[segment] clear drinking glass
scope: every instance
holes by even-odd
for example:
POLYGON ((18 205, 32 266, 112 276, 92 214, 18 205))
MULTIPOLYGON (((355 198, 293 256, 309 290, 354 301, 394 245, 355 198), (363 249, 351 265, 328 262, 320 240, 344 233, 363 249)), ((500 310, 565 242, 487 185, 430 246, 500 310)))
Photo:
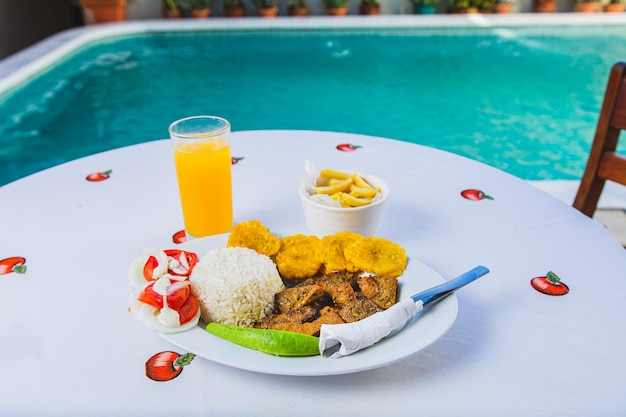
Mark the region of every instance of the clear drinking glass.
POLYGON ((225 119, 214 116, 193 116, 176 121, 169 126, 170 137, 172 141, 180 198, 186 233, 194 238, 228 232, 233 224, 230 138, 231 124, 225 119))

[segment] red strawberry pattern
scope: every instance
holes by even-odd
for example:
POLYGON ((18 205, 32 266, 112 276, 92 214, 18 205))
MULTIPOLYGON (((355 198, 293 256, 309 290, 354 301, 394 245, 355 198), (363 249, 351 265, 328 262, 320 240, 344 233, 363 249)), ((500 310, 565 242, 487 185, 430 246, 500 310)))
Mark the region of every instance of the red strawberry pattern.
POLYGON ((11 257, 0 260, 0 275, 8 274, 10 273, 23 274, 26 272, 27 268, 25 264, 27 260, 23 257, 19 257, 15 256, 16 257, 11 257))
POLYGON ((336 148, 337 150, 345 152, 352 152, 360 148, 362 148, 362 146, 350 144, 351 143, 343 143, 336 146, 336 148))
POLYGON ((569 288, 566 284, 561 281, 559 276, 550 270, 545 276, 539 276, 531 279, 530 283, 533 288, 538 291, 544 294, 554 296, 561 296, 566 294, 569 292, 569 288))
POLYGON ((155 354, 146 361, 145 366, 145 373, 148 378, 154 381, 160 382, 169 381, 177 377, 182 371, 184 366, 189 365, 196 356, 192 353, 188 353, 181 355, 176 352, 170 351, 164 351, 155 354))
POLYGON ((86 180, 92 182, 98 182, 103 181, 109 179, 112 172, 112 170, 107 170, 105 171, 92 173, 86 176, 86 180))
POLYGON ((466 199, 474 201, 478 201, 486 199, 489 200, 494 200, 494 198, 480 190, 476 189, 468 189, 461 191, 460 195, 466 199))

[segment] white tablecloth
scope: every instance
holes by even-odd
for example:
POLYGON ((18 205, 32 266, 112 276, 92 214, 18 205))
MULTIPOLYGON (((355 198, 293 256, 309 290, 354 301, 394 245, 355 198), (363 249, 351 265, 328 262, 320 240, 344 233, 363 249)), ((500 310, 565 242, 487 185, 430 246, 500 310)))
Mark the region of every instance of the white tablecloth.
POLYGON ((418 145, 364 136, 323 132, 279 131, 234 132, 231 149, 234 157, 244 157, 233 168, 235 222, 256 218, 279 234, 307 233, 297 193, 305 159, 321 167, 358 170, 384 178, 393 190, 379 235, 402 244, 411 258, 422 261, 448 279, 482 263, 492 272, 458 293, 459 315, 450 331, 428 348, 401 362, 370 371, 337 376, 299 377, 262 374, 225 366, 197 357, 173 380, 158 383, 146 377, 144 365, 152 355, 164 351, 186 353, 134 320, 127 311, 128 265, 146 247, 173 247, 172 235, 182 227, 171 149, 167 139, 101 153, 56 167, 1 187, 0 258, 25 257, 27 272, 0 274, 0 416, 130 415, 135 416, 225 416, 414 415, 437 416, 613 416, 626 414, 626 252, 600 225, 520 179, 474 161, 418 145), (561 298, 544 295, 531 288, 529 280, 551 270, 558 274, 571 290, 561 298), (460 196, 463 189, 479 189, 495 199, 472 201, 460 196), (109 180, 86 182, 85 175, 111 169, 109 180), (342 142, 361 146, 352 152, 341 152, 335 148, 342 142))

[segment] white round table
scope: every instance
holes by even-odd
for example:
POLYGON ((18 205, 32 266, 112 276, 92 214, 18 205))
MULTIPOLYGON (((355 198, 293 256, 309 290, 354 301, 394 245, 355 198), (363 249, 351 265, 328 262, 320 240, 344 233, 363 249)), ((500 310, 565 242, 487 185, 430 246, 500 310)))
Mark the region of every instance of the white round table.
POLYGON ((146 376, 145 365, 149 358, 161 352, 186 353, 142 325, 128 313, 128 266, 144 248, 176 247, 172 237, 182 226, 171 148, 166 139, 89 156, 30 176, 0 188, 2 205, 0 259, 24 258, 27 269, 23 274, 6 271, 0 275, 0 376, 2 397, 0 415, 57 416, 77 415, 224 416, 415 415, 438 416, 603 416, 624 414, 626 407, 626 335, 623 324, 626 320, 626 252, 599 224, 520 179, 480 163, 434 149, 398 141, 343 133, 300 131, 249 131, 232 133, 232 154, 240 159, 233 167, 235 222, 256 218, 278 234, 307 233, 297 191, 306 159, 320 167, 352 169, 383 177, 392 189, 380 235, 402 244, 411 258, 419 260, 448 279, 482 263, 492 272, 458 292, 458 315, 451 329, 433 344, 401 362, 365 372, 315 377, 282 376, 241 370, 197 357, 168 382, 155 382, 146 376), (529 285, 531 279, 554 270, 569 287, 569 293, 559 297, 541 294, 529 285), (480 190, 494 199, 465 199, 460 193, 469 189, 480 190), (105 181, 89 182, 85 178, 90 173, 113 170, 105 181), (359 145, 354 151, 339 151, 339 144, 359 145))

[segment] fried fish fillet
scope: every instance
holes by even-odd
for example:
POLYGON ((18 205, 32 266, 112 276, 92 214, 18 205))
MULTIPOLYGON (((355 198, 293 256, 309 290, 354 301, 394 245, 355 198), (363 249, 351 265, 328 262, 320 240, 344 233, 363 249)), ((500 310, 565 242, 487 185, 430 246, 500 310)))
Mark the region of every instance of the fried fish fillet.
POLYGON ((395 277, 372 275, 365 275, 357 278, 357 283, 362 293, 377 305, 383 309, 387 309, 395 304, 397 295, 398 281, 395 277))
POLYGON ((313 336, 319 336, 322 324, 341 324, 345 323, 335 309, 329 306, 327 306, 320 310, 318 318, 310 322, 296 323, 298 322, 275 322, 268 328, 276 330, 283 330, 306 334, 313 336))
POLYGON ((302 323, 313 319, 317 313, 317 310, 311 306, 303 306, 301 308, 278 314, 264 317, 264 318, 254 324, 254 327, 267 329, 274 328, 277 324, 284 323, 302 323))
POLYGON ((325 282, 323 286, 324 291, 330 294, 340 317, 347 323, 356 322, 372 315, 382 310, 375 303, 359 292, 355 292, 351 285, 346 282, 325 282))
POLYGON ((278 310, 283 313, 309 305, 322 297, 324 293, 321 287, 316 284, 311 285, 295 286, 294 287, 286 289, 276 294, 275 299, 275 304, 278 310))

